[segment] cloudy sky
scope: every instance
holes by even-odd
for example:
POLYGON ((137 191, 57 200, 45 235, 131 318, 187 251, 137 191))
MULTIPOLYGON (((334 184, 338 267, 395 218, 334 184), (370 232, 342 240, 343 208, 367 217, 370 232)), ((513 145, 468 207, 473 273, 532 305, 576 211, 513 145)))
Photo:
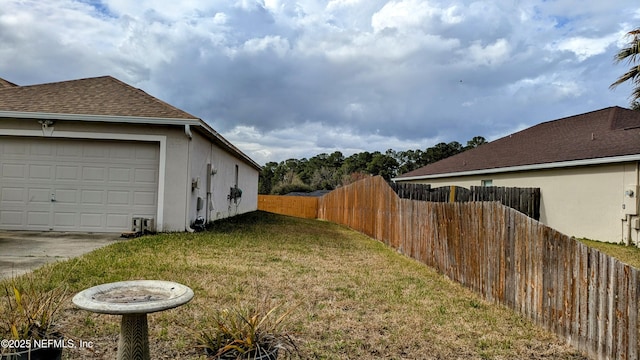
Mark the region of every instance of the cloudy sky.
POLYGON ((478 134, 490 140, 538 123, 616 105, 627 107, 631 86, 623 85, 612 91, 607 88, 629 66, 613 63, 613 55, 627 40, 625 33, 640 26, 640 5, 637 0, 503 0, 481 1, 453 0, 179 0, 0 0, 0 77, 21 85, 26 85, 108 75, 129 83, 206 121, 260 164, 340 151, 346 156, 363 151, 424 149, 440 142, 465 142, 478 134))

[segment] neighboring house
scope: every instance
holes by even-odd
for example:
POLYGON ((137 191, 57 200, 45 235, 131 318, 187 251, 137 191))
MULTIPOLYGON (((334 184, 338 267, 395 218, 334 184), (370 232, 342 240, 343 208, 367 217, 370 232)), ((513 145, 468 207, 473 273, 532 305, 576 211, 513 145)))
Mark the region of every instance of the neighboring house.
POLYGON ((540 221, 568 235, 610 242, 638 243, 640 220, 638 216, 638 200, 640 169, 640 112, 617 107, 611 107, 540 124, 399 176, 393 181, 430 184, 434 187, 447 185, 474 186, 539 187, 541 191, 540 221))
POLYGON ((256 210, 258 181, 260 166, 200 119, 109 76, 27 86, 18 86, 0 78, 0 229, 100 232, 120 232, 132 230, 133 218, 154 219, 144 223, 159 231, 178 231, 191 230, 191 225, 199 216, 208 221, 256 210))

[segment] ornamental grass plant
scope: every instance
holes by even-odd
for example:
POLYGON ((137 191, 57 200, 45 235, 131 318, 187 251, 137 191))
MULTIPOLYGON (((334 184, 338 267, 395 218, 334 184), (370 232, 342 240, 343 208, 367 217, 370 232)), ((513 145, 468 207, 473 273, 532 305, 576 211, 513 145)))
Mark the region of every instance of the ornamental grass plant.
POLYGON ((269 300, 265 300, 254 304, 240 304, 232 308, 218 309, 209 321, 209 326, 202 331, 198 341, 199 345, 206 350, 206 354, 218 359, 230 360, 241 359, 273 359, 292 358, 300 355, 294 338, 287 332, 285 320, 294 308, 285 311, 282 303, 271 307, 269 300))
POLYGON ((32 340, 57 339, 61 337, 57 323, 57 317, 68 296, 67 288, 65 284, 50 286, 44 279, 54 271, 52 267, 46 266, 36 274, 31 273, 20 276, 14 276, 8 279, 0 280, 0 339, 9 340, 10 346, 0 348, 0 353, 9 353, 24 350, 32 340))

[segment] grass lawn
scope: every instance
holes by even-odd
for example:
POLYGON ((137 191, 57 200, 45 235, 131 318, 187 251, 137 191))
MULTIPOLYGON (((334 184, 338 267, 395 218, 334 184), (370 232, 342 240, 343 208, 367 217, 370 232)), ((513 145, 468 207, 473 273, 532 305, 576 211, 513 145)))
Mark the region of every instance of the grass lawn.
MULTIPOLYGON (((302 355, 310 359, 584 359, 581 355, 551 334, 534 326, 507 308, 487 303, 471 292, 425 266, 401 255, 377 241, 341 226, 321 221, 300 219, 259 212, 217 222, 210 231, 199 233, 172 233, 147 236, 102 248, 77 259, 55 264, 53 282, 68 285, 72 295, 81 290, 101 283, 135 279, 158 279, 174 281, 190 286, 196 294, 191 303, 178 308, 149 315, 151 357, 155 359, 206 359, 194 345, 199 332, 208 325, 214 310, 268 299, 296 307, 289 319, 288 328, 298 342, 302 355)), ((66 349, 64 359, 115 359, 120 317, 92 313, 74 308, 69 300, 59 315, 63 333, 70 339, 94 342, 91 349, 66 349)))
POLYGON ((616 258, 622 262, 637 268, 640 268, 640 249, 636 246, 628 246, 620 244, 603 242, 585 239, 578 239, 583 243, 588 246, 599 250, 604 253, 616 258))

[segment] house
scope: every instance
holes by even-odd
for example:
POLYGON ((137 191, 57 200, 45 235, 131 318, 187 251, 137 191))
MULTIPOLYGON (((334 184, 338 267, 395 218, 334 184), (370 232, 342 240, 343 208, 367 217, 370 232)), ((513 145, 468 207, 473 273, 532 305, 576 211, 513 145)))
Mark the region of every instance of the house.
POLYGON ((638 200, 640 169, 640 112, 618 107, 610 107, 604 109, 542 123, 440 161, 398 176, 392 181, 430 184, 434 187, 448 185, 473 186, 539 187, 541 191, 540 221, 568 235, 610 242, 638 243, 640 220, 638 216, 638 200))
POLYGON ((188 231, 196 219, 214 220, 256 210, 259 165, 223 137, 202 120, 110 76, 99 77, 21 87, 0 78, 0 230, 27 230, 101 232, 122 232, 145 227, 158 231, 188 231))

